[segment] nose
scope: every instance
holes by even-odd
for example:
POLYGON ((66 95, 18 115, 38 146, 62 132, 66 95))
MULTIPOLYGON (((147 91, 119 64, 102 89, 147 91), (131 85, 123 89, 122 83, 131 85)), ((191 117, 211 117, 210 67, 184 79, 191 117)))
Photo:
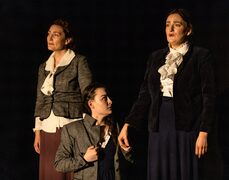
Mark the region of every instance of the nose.
POLYGON ((172 24, 169 29, 171 33, 174 29, 174 25, 172 24))
POLYGON ((53 35, 51 33, 47 35, 47 40, 51 40, 53 37, 53 35))
POLYGON ((108 97, 108 104, 111 105, 112 104, 112 100, 108 97))

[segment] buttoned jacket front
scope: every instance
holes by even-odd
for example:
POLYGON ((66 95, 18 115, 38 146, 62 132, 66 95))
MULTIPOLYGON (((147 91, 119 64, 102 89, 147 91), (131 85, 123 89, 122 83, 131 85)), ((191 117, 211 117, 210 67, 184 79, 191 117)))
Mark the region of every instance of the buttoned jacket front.
POLYGON ((85 88, 91 83, 92 79, 92 75, 86 59, 87 58, 81 55, 77 54, 68 65, 64 66, 58 67, 54 75, 54 86, 53 84, 54 89, 53 94, 49 96, 42 93, 41 91, 41 87, 45 80, 45 79, 50 72, 45 70, 46 62, 40 65, 39 69, 37 90, 37 94, 35 110, 35 117, 40 117, 41 120, 47 118, 50 114, 52 108, 54 114, 57 116, 65 117, 70 119, 82 117, 83 106, 82 99, 82 94, 85 88))

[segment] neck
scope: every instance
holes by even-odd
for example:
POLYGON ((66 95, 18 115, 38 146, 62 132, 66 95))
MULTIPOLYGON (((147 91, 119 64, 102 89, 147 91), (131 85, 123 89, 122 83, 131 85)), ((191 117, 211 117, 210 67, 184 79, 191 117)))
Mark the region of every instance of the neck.
POLYGON ((55 51, 54 57, 55 61, 55 65, 57 65, 60 61, 62 57, 63 57, 67 50, 68 49, 62 49, 64 50, 55 51))
POLYGON ((95 120, 96 118, 96 125, 102 126, 105 125, 105 117, 104 116, 94 115, 92 113, 92 116, 95 120))

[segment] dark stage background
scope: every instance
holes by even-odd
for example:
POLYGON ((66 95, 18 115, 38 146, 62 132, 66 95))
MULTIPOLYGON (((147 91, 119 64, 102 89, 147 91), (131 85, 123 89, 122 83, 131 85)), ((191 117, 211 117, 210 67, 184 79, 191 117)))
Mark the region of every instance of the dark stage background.
MULTIPOLYGON (((38 171, 38 156, 33 149, 33 141, 34 135, 32 131, 34 124, 33 112, 34 108, 38 65, 47 59, 49 53, 46 48, 46 36, 49 23, 59 17, 68 19, 73 23, 76 34, 76 41, 78 52, 87 56, 96 79, 108 85, 111 93, 114 107, 114 117, 122 124, 124 118, 128 113, 132 104, 136 98, 144 74, 147 57, 152 51, 166 46, 164 31, 165 15, 168 10, 175 7, 183 7, 188 9, 192 14, 194 25, 194 40, 197 45, 207 47, 213 51, 216 61, 216 70, 218 87, 217 100, 218 120, 215 126, 215 130, 210 138, 209 146, 211 147, 201 169, 207 180, 229 179, 229 173, 224 170, 229 168, 229 123, 227 114, 229 109, 229 28, 229 0, 206 1, 196 0, 189 1, 135 0, 130 1, 120 0, 67 0, 63 1, 57 0, 0 0, 0 50, 1 54, 0 79, 1 100, 0 143, 0 180, 20 180, 25 179, 36 180, 38 171)), ((146 149, 146 137, 144 132, 135 132, 136 148, 140 154, 136 165, 125 164, 123 168, 128 179, 144 179, 146 149)))

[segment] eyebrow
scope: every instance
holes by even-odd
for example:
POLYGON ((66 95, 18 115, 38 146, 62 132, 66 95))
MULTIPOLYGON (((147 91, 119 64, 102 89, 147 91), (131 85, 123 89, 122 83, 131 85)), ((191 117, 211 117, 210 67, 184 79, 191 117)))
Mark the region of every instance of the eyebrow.
MULTIPOLYGON (((174 23, 181 23, 182 25, 182 21, 174 21, 174 23)), ((166 23, 170 23, 172 21, 166 21, 166 23)))

